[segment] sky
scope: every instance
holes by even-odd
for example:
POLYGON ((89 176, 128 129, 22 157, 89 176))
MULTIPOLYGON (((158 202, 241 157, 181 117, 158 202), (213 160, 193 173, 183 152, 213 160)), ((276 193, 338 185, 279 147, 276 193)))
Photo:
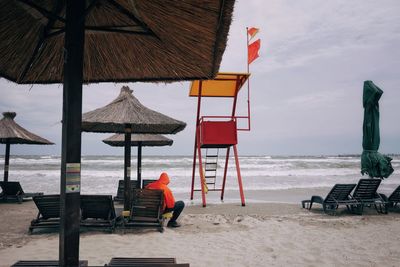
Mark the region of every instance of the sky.
MULTIPOLYGON (((260 31, 253 40, 261 39, 260 57, 250 65, 251 132, 239 132, 238 155, 323 155, 358 154, 362 152, 362 127, 363 119, 362 92, 364 80, 371 80, 384 91, 380 101, 380 122, 381 140, 380 153, 400 153, 400 1, 394 0, 304 0, 300 1, 286 0, 240 0, 236 2, 226 49, 221 63, 220 72, 246 72, 246 27, 258 27, 260 31)), ((116 98, 122 86, 128 85, 142 104, 152 109, 187 123, 185 130, 175 135, 167 136, 175 141, 172 147, 142 149, 145 155, 192 155, 193 151, 197 99, 188 97, 190 82, 178 82, 169 84, 135 83, 105 83, 88 85, 83 87, 83 113, 106 105, 116 98)), ((17 112, 16 122, 30 131, 54 142, 54 146, 16 145, 11 146, 11 154, 31 154, 61 155, 62 85, 18 85, 0 78, 0 112, 9 111, 17 112)), ((110 147, 100 141, 112 134, 82 133, 82 155, 123 155, 123 148, 110 147)), ((227 100, 213 99, 204 102, 202 115, 229 115, 231 110, 231 102, 227 100)), ((246 115, 247 86, 239 93, 237 115, 246 115)), ((5 146, 0 144, 0 155, 4 154, 5 146)))

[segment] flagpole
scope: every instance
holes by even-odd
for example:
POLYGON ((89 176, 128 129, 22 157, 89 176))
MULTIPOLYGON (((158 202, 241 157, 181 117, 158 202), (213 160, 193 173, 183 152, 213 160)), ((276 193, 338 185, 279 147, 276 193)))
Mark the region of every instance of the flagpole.
MULTIPOLYGON (((248 129, 250 132, 250 75, 247 82, 248 91, 247 94, 248 100, 247 98, 248 114, 248 129)), ((249 68, 249 38, 248 27, 246 27, 247 46, 247 73, 250 73, 249 68)))

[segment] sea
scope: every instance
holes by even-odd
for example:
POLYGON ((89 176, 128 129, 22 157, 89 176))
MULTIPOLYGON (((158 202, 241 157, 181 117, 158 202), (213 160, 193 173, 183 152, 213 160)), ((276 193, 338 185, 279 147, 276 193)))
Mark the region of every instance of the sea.
MULTIPOLYGON (((314 192, 327 192, 335 183, 356 183, 362 176, 360 172, 360 156, 354 155, 341 155, 337 156, 239 156, 240 168, 244 190, 247 202, 296 202, 300 199, 314 192), (299 197, 288 197, 293 194, 299 197)), ((26 192, 43 192, 47 194, 58 194, 60 190, 60 156, 38 155, 29 156, 11 155, 10 159, 9 176, 9 181, 20 181, 26 192)), ((193 204, 200 203, 201 199, 201 192, 195 192, 193 200, 190 199, 193 160, 193 156, 142 156, 142 179, 157 179, 161 172, 167 172, 171 179, 170 187, 177 197, 193 204)), ((123 172, 124 160, 123 156, 82 156, 81 163, 81 194, 103 194, 116 195, 118 184, 118 180, 123 179, 123 172)), ((234 159, 232 157, 228 163, 227 177, 224 202, 238 202, 240 199, 238 187, 237 172, 234 159)), ((395 171, 389 178, 383 180, 379 189, 383 193, 391 193, 400 183, 400 155, 393 155, 392 165, 395 171)), ((218 165, 215 185, 209 185, 209 189, 216 189, 221 188, 225 157, 220 156, 217 163, 218 165)), ((220 202, 220 192, 210 190, 207 195, 207 202, 212 203, 220 202)), ((137 179, 137 157, 131 156, 131 179, 137 179)), ((200 189, 200 182, 198 169, 196 169, 195 184, 195 189, 200 189)), ((2 176, 4 169, 4 156, 0 156, 0 170, 2 176)))

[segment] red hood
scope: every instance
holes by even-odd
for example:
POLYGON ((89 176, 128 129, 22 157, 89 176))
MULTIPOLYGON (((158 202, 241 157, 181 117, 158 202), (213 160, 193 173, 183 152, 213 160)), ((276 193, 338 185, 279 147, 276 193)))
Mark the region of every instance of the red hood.
POLYGON ((162 184, 168 185, 170 181, 170 179, 167 173, 163 172, 160 176, 159 180, 157 181, 160 182, 162 184))

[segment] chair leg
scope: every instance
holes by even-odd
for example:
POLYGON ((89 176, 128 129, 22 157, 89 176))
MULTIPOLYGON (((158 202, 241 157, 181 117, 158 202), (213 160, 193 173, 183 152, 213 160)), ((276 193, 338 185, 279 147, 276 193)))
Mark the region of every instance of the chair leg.
POLYGON ((360 206, 361 212, 360 212, 362 216, 364 208, 364 204, 362 204, 360 206))
POLYGON ((336 216, 336 212, 338 208, 338 205, 334 204, 328 204, 328 205, 324 203, 323 205, 323 209, 326 214, 334 216, 335 214, 336 216))
POLYGON ((384 205, 383 203, 384 209, 383 213, 386 214, 388 214, 389 206, 388 208, 388 203, 385 203, 384 205))
POLYGON ((162 217, 159 222, 160 226, 159 229, 160 233, 163 233, 164 231, 164 223, 165 219, 166 218, 162 217))
POLYGON ((328 214, 327 209, 327 208, 326 204, 323 204, 323 211, 327 214, 328 214))
POLYGON ((309 209, 309 206, 311 202, 310 200, 303 200, 302 202, 301 200, 302 208, 307 209, 309 209))
POLYGON ((376 211, 381 214, 388 214, 388 205, 383 203, 379 203, 381 204, 374 204, 376 211))
POLYGON ((346 205, 347 210, 348 212, 352 212, 351 209, 351 205, 346 205))

